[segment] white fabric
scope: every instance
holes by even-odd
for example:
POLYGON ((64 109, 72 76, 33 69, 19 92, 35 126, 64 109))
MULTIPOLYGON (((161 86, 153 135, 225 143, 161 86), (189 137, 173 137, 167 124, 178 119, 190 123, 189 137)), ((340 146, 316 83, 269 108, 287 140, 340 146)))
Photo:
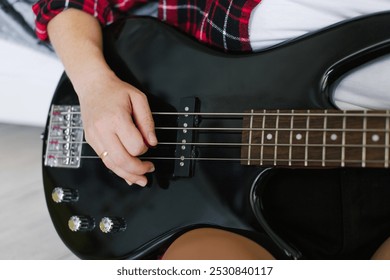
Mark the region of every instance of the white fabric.
POLYGON ((21 45, 16 43, 0 39, 0 122, 30 125, 43 127, 46 121, 48 111, 51 99, 55 89, 63 70, 62 63, 52 55, 49 55, 21 45))
POLYGON ((390 10, 390 0, 264 0, 253 10, 250 20, 250 26, 249 31, 251 43, 253 49, 258 49, 273 45, 289 39, 294 38, 309 32, 314 31, 344 20, 360 16, 382 11, 390 10))
MULTIPOLYGON (((252 49, 259 50, 328 26, 338 22, 360 16, 382 11, 390 11, 390 0, 263 0, 255 9, 251 15, 249 32, 252 49)), ((356 71, 343 80, 336 90, 334 100, 341 109, 356 109, 360 108, 375 109, 390 109, 390 83, 388 78, 390 75, 390 55, 357 71, 356 71)))

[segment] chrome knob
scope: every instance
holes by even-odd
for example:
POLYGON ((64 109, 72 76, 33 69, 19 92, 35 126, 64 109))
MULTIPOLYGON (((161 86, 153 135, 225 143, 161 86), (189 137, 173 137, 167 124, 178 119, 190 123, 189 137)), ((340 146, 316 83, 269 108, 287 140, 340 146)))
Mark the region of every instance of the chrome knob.
POLYGON ((93 218, 86 216, 73 216, 69 219, 68 224, 68 226, 71 231, 77 232, 90 231, 95 227, 95 223, 93 218))
POLYGON ((78 197, 78 193, 76 190, 72 189, 57 187, 53 189, 52 194, 52 200, 57 203, 62 203, 73 202, 78 201, 79 195, 78 197))
POLYGON ((104 233, 113 233, 123 231, 125 230, 127 225, 126 224, 125 220, 123 218, 115 217, 106 217, 102 218, 99 224, 99 226, 100 230, 104 233))

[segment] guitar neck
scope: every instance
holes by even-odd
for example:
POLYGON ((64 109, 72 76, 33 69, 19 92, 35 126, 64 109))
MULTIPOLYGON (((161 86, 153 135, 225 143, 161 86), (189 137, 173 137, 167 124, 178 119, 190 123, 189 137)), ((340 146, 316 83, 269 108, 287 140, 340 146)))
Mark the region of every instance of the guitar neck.
POLYGON ((389 168, 390 122, 390 111, 350 111, 328 110, 268 110, 246 112, 243 122, 243 127, 241 157, 241 163, 245 165, 275 166, 288 167, 374 167, 389 168))

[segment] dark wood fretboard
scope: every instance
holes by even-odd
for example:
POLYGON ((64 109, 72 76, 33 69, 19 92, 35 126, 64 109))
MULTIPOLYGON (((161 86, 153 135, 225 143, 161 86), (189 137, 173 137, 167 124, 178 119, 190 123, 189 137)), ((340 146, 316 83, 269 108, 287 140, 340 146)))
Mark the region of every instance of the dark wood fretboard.
POLYGON ((241 163, 245 165, 302 167, 378 167, 389 168, 390 122, 390 111, 350 111, 328 110, 266 110, 256 111, 246 112, 243 122, 243 127, 241 157, 241 163))

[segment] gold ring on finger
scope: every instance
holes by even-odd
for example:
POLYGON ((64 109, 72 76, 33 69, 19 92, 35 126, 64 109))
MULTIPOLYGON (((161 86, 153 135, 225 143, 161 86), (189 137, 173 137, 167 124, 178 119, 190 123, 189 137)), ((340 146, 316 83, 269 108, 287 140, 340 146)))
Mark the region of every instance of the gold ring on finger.
POLYGON ((102 159, 103 159, 109 154, 107 153, 109 152, 105 151, 101 153, 99 157, 102 159))

